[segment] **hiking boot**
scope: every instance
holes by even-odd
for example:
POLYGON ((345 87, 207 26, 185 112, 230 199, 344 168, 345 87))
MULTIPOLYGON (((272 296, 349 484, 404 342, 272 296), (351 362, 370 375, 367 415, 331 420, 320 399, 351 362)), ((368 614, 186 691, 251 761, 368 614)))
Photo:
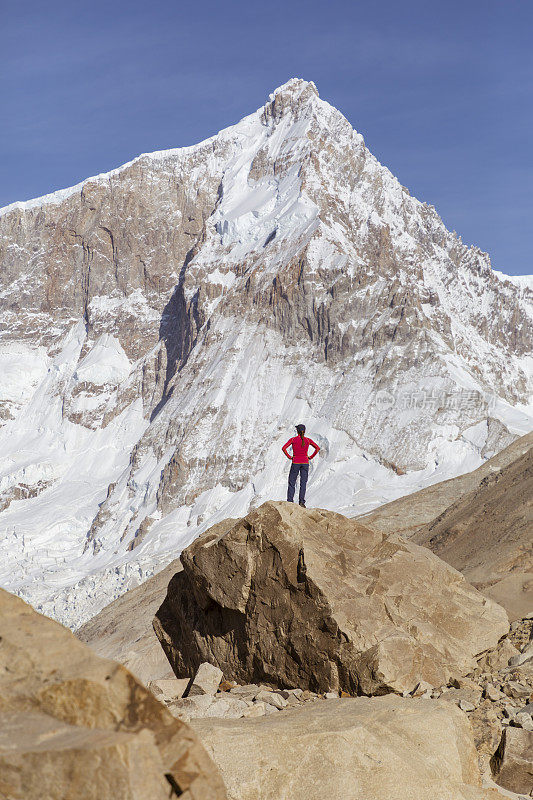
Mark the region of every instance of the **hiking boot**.
POLYGON ((304 508, 306 508, 305 502, 303 501, 299 501, 299 505, 304 508))

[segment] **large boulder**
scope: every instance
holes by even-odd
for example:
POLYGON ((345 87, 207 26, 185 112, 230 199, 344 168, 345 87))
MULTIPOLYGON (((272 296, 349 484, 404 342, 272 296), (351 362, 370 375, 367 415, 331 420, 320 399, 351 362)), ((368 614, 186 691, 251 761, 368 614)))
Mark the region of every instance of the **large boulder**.
POLYGON ((154 619, 154 627, 177 677, 191 676, 203 660, 219 666, 226 678, 245 683, 265 681, 275 685, 304 687, 320 691, 343 690, 356 695, 412 691, 422 679, 436 687, 475 668, 476 656, 493 647, 509 628, 506 611, 471 587, 460 574, 428 550, 396 536, 375 531, 337 513, 318 509, 308 510, 287 502, 267 502, 224 532, 217 529, 206 532, 182 553, 183 570, 171 579, 166 598, 154 619))
POLYGON ((498 796, 480 787, 480 777, 472 734, 466 715, 453 705, 428 700, 388 697, 326 700, 259 719, 221 720, 217 719, 195 720, 191 722, 220 769, 226 783, 229 800, 323 800, 328 797, 349 800, 382 800, 392 798, 408 798, 412 800, 487 800, 498 796))
POLYGON ((168 797, 172 787, 183 799, 191 800, 223 800, 226 795, 220 775, 192 730, 176 718, 123 666, 97 656, 63 626, 39 614, 20 599, 0 589, 0 780, 0 796, 23 800, 75 797, 121 800, 168 797), (97 788, 90 789, 90 776, 98 769, 97 788))
POLYGON ((31 713, 7 714, 0 712, 0 797, 10 800, 64 800, 72 798, 87 800, 168 800, 170 787, 165 775, 161 756, 150 732, 146 730, 135 733, 83 728, 60 722, 45 714, 31 713))

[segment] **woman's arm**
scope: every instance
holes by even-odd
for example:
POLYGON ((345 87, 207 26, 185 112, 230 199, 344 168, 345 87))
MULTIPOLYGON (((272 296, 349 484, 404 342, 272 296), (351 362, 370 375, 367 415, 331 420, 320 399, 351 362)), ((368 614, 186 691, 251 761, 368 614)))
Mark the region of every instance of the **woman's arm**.
POLYGON ((320 450, 320 448, 313 440, 309 439, 309 444, 313 446, 315 449, 313 453, 309 458, 309 460, 312 460, 317 454, 320 450))
POLYGON ((288 459, 292 461, 292 459, 291 455, 287 452, 290 445, 291 447, 292 443, 292 439, 290 439, 282 448, 282 450, 287 457, 288 459))

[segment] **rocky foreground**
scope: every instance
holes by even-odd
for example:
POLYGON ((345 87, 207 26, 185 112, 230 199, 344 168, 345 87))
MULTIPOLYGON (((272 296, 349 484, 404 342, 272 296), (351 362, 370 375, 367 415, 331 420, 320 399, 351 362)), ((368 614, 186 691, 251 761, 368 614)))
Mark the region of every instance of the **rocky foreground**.
POLYGON ((95 655, 62 626, 37 614, 19 598, 0 592, 0 796, 9 800, 157 800, 174 796, 202 800, 322 800, 325 796, 347 800, 484 800, 533 798, 533 612, 509 624, 505 610, 469 584, 463 575, 430 551, 395 533, 385 533, 332 512, 269 501, 240 520, 224 520, 199 537, 161 575, 112 604, 100 618, 106 647, 118 653, 121 628, 130 618, 130 649, 122 655, 145 671, 148 689, 121 665, 95 655), (154 627, 169 661, 157 659, 147 626, 155 610, 154 627))
POLYGON ((186 800, 224 800, 226 794, 221 777, 194 733, 185 723, 175 717, 123 666, 97 656, 61 625, 38 614, 20 599, 0 589, 0 797, 5 800, 167 800, 172 794, 186 800))
MULTIPOLYGON (((430 785, 443 797, 464 797, 455 768, 456 746, 468 754, 467 760, 476 756, 485 786, 492 784, 491 775, 498 781, 499 787, 528 796, 533 789, 533 614, 530 618, 515 623, 496 648, 479 659, 476 669, 469 675, 436 688, 422 680, 410 695, 389 694, 386 698, 351 698, 344 692, 316 693, 298 688, 283 689, 263 684, 240 685, 223 679, 222 670, 206 662, 201 665, 194 679, 164 679, 151 682, 150 689, 177 717, 191 723, 221 769, 232 798, 285 797, 292 799, 313 797, 311 788, 315 780, 338 792, 356 775, 365 787, 365 798, 382 797, 376 787, 387 788, 393 766, 399 756, 406 777, 405 790, 412 798, 427 798, 430 785), (358 757, 338 762, 334 772, 326 773, 331 766, 331 753, 348 742, 358 757), (374 761, 359 757, 369 736, 381 755, 374 761), (277 750, 277 769, 272 777, 272 768, 263 753, 277 750), (268 717, 268 724, 249 725, 247 720, 268 717), (295 754, 291 764, 284 757, 286 751, 295 754), (319 742, 316 736, 316 725, 320 726, 319 742), (383 768, 374 772, 377 763, 383 768), (403 739, 395 725, 403 731, 403 739)), ((339 797, 359 797, 343 788, 339 797)))
MULTIPOLYGON (((330 511, 305 509, 283 502, 269 502, 235 523, 208 531, 181 554, 183 569, 170 580, 167 596, 154 620, 154 627, 187 696, 179 699, 179 681, 156 681, 153 686, 177 716, 191 720, 212 753, 236 799, 262 798, 260 787, 269 787, 265 797, 308 798, 319 773, 310 768, 311 754, 337 733, 359 753, 366 741, 380 741, 376 758, 389 776, 393 761, 386 755, 391 727, 389 717, 424 734, 424 770, 438 756, 450 770, 452 750, 468 751, 456 738, 446 739, 440 713, 462 721, 487 783, 493 776, 503 788, 529 796, 533 791, 533 613, 509 626, 504 610, 467 583, 463 576, 430 552, 397 535, 380 533, 330 511), (261 753, 290 750, 285 769, 272 776, 261 753), (321 745, 310 744, 309 732, 320 718, 321 745), (241 754, 238 762, 230 755, 235 749, 241 754), (349 695, 367 695, 367 702, 349 695), (199 667, 195 680, 187 679, 199 667)), ((377 780, 371 760, 354 767, 353 757, 343 773, 336 770, 328 786, 348 798, 389 797, 372 791, 372 781, 377 780), (355 770, 359 781, 357 789, 346 789, 355 770)), ((402 791, 408 797, 469 797, 448 771, 444 789, 433 769, 431 785, 412 763, 407 771, 416 776, 402 791)), ((447 720, 457 735, 458 723, 447 720)))

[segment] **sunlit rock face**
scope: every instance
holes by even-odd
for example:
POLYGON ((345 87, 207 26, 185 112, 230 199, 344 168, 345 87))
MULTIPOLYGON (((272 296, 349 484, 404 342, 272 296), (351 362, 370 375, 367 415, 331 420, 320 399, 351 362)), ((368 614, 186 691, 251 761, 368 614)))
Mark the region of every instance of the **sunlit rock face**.
POLYGON ((244 685, 265 682, 284 689, 296 685, 314 691, 372 695, 413 692, 421 681, 437 687, 470 672, 477 666, 476 657, 495 647, 510 628, 505 610, 476 591, 461 575, 426 549, 395 535, 387 536, 334 512, 302 508, 297 504, 270 500, 227 529, 216 524, 181 553, 182 569, 171 578, 165 598, 154 619, 154 629, 177 677, 191 677, 203 662, 218 666, 224 675, 244 685))
POLYGON ((205 528, 225 518, 241 516, 268 498, 284 498, 287 466, 279 448, 293 433, 293 423, 304 421, 321 450, 310 475, 307 502, 352 516, 436 481, 473 469, 531 427, 533 295, 528 283, 506 281, 492 271, 488 256, 448 231, 433 208, 416 200, 373 156, 342 114, 319 97, 314 84, 295 79, 280 87, 258 111, 199 145, 141 156, 123 167, 52 195, 0 211, 1 316, 0 361, 0 529, 3 533, 0 583, 66 623, 77 626, 120 593, 169 562, 205 528))

